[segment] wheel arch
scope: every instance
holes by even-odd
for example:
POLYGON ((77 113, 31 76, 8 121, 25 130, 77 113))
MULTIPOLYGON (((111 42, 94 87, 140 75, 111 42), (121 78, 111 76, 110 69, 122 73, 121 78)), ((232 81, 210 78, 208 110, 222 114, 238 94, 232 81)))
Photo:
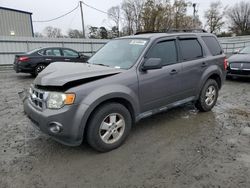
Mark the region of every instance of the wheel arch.
POLYGON ((222 69, 220 69, 216 66, 212 66, 204 72, 200 81, 197 93, 196 99, 198 99, 201 91, 202 91, 202 89, 204 85, 207 81, 207 80, 212 79, 216 81, 218 85, 219 89, 221 89, 224 79, 223 81, 223 74, 221 70, 222 69))
POLYGON ((89 107, 89 109, 82 122, 83 128, 83 136, 86 137, 86 135, 88 128, 89 122, 93 116, 93 115, 98 108, 108 103, 118 103, 126 107, 131 115, 132 119, 132 123, 134 124, 136 119, 136 110, 134 106, 131 101, 126 98, 122 97, 110 97, 112 98, 107 98, 103 100, 99 101, 93 105, 89 107))

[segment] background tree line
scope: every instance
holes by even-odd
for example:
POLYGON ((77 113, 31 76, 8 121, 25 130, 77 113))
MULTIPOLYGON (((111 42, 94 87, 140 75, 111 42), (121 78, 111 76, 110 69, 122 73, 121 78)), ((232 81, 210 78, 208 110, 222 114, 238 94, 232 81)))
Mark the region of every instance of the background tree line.
MULTIPOLYGON (((212 33, 219 35, 226 36, 234 33, 238 35, 246 35, 250 34, 250 1, 243 1, 234 4, 229 7, 223 7, 220 1, 211 2, 210 5, 204 13, 203 17, 205 21, 203 26, 198 14, 195 14, 195 17, 187 14, 187 8, 193 8, 191 2, 184 0, 174 0, 173 2, 169 0, 124 0, 121 4, 110 8, 107 13, 108 22, 110 26, 109 28, 103 27, 88 26, 88 37, 93 38, 106 39, 133 34, 137 32, 149 31, 156 32, 166 31, 172 29, 180 29, 203 28, 212 33)), ((68 30, 67 35, 63 36, 61 30, 58 28, 50 27, 46 27, 43 34, 48 37, 59 37, 82 38, 83 36, 82 31, 70 29, 68 30)), ((41 36, 41 33, 36 33, 36 36, 41 36)))

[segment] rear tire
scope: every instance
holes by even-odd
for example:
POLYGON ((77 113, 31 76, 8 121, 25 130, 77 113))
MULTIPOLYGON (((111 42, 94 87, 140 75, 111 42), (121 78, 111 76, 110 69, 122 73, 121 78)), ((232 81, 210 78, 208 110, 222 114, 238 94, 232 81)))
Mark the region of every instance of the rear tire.
POLYGON ((216 103, 218 97, 218 93, 219 89, 218 84, 215 80, 211 79, 210 79, 208 80, 207 80, 202 89, 198 100, 197 101, 195 105, 197 109, 198 109, 203 112, 205 112, 209 111, 213 108, 216 103))
POLYGON ((130 131, 132 123, 132 119, 130 113, 126 107, 118 103, 107 103, 97 108, 91 116, 91 118, 88 124, 87 133, 87 141, 90 146, 96 150, 100 152, 107 152, 112 150, 120 146, 124 142, 128 135, 130 131))
POLYGON ((36 66, 35 69, 34 76, 36 76, 46 68, 46 65, 42 64, 40 64, 36 66))

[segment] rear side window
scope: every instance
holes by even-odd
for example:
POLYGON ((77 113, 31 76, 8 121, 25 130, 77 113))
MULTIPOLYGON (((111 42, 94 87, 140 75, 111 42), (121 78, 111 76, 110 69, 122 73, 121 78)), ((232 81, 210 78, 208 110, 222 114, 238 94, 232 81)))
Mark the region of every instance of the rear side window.
POLYGON ((197 39, 180 39, 180 48, 182 55, 184 61, 185 59, 185 61, 197 59, 203 57, 202 47, 201 46, 197 39))
POLYGON ((38 52, 39 55, 44 55, 44 50, 41 50, 39 51, 38 52))
POLYGON ((147 58, 161 58, 163 66, 166 65, 173 64, 177 62, 177 58, 176 45, 174 40, 170 40, 172 41, 165 41, 157 43, 153 48, 152 47, 147 55, 147 58))
POLYGON ((218 42, 215 37, 211 36, 203 36, 202 38, 208 48, 213 56, 222 54, 222 50, 218 42))

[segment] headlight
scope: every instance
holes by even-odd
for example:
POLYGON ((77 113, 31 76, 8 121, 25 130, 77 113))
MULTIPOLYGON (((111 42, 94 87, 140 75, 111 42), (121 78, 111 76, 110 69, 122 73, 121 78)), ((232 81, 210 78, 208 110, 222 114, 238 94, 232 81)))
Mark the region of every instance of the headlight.
POLYGON ((75 94, 70 94, 55 92, 51 92, 48 94, 47 103, 47 108, 52 109, 59 109, 63 107, 65 105, 69 105, 74 103, 75 98, 75 94))

